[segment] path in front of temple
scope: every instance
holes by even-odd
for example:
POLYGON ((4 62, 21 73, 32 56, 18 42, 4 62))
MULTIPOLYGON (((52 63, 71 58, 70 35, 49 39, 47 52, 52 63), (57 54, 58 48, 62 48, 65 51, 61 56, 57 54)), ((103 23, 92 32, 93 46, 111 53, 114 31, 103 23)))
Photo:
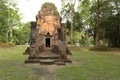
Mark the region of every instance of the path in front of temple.
POLYGON ((32 71, 31 75, 36 76, 36 75, 40 78, 37 80, 57 80, 56 77, 55 70, 59 68, 64 67, 65 66, 51 65, 47 65, 33 64, 26 64, 31 68, 32 68, 33 73, 32 71))
POLYGON ((57 67, 56 65, 42 65, 41 68, 43 68, 44 71, 42 75, 39 80, 56 80, 55 73, 55 71, 57 67))

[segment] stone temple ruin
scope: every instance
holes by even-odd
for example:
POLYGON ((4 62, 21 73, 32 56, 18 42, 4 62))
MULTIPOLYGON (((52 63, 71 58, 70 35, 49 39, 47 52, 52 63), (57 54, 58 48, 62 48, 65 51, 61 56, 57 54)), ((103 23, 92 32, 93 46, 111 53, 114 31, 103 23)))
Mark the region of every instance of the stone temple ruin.
POLYGON ((70 62, 72 61, 67 58, 67 55, 71 54, 66 46, 66 31, 65 31, 66 29, 64 25, 65 24, 61 24, 61 17, 60 17, 58 12, 57 9, 53 3, 49 3, 47 2, 43 4, 40 11, 38 13, 36 17, 36 22, 31 22, 31 27, 30 25, 31 30, 29 44, 30 42, 30 45, 26 50, 24 53, 24 54, 28 54, 29 56, 28 60, 25 61, 25 63, 38 63, 45 64, 43 63, 50 64, 65 64, 66 62, 70 62))

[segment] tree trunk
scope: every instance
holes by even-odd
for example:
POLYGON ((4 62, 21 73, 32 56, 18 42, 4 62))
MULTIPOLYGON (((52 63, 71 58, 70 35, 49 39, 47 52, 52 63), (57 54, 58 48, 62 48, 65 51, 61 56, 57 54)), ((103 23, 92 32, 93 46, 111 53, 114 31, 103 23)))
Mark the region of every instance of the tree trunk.
POLYGON ((96 37, 95 41, 96 47, 99 47, 99 31, 98 26, 97 24, 96 33, 96 37))
POLYGON ((7 29, 6 36, 6 43, 8 43, 8 31, 7 29))
POLYGON ((97 17, 96 30, 96 38, 95 39, 96 47, 99 47, 99 0, 97 0, 97 17))
POLYGON ((74 9, 76 1, 77 0, 73 0, 73 4, 71 4, 73 8, 71 12, 71 35, 70 38, 72 47, 74 43, 73 42, 74 37, 73 36, 73 21, 74 13, 74 9))
POLYGON ((70 37, 72 47, 73 45, 73 20, 71 23, 71 36, 70 37))
POLYGON ((12 27, 10 25, 10 43, 13 43, 12 36, 13 36, 12 31, 12 27))

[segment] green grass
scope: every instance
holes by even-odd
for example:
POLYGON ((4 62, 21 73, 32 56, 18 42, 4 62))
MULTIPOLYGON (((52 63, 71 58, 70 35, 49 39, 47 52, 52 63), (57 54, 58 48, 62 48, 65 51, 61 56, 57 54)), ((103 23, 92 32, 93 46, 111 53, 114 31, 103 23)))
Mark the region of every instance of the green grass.
POLYGON ((56 75, 58 76, 58 80, 120 80, 120 55, 116 55, 119 53, 113 52, 115 53, 111 52, 100 52, 84 51, 73 51, 72 54, 73 54, 71 58, 72 58, 73 62, 74 63, 70 66, 66 66, 57 70, 56 71, 56 75))
POLYGON ((0 48, 0 80, 37 80, 38 75, 34 75, 34 71, 33 71, 32 67, 31 67, 28 65, 24 64, 24 62, 27 58, 29 56, 25 56, 21 53, 23 53, 26 47, 25 46, 21 46, 19 47, 5 48, 0 48))
MULTIPOLYGON (((57 77, 57 80, 120 80, 120 52, 113 52, 108 51, 104 52, 92 51, 88 51, 88 49, 83 49, 80 51, 72 51, 72 55, 71 58, 73 62, 73 63, 67 66, 62 67, 58 67, 55 73, 57 77)), ((43 67, 41 68, 39 64, 37 66, 33 64, 24 64, 24 61, 29 57, 22 54, 26 48, 26 46, 16 46, 18 47, 6 48, 0 48, 0 80, 40 80, 40 75, 41 77, 44 73, 43 67)))

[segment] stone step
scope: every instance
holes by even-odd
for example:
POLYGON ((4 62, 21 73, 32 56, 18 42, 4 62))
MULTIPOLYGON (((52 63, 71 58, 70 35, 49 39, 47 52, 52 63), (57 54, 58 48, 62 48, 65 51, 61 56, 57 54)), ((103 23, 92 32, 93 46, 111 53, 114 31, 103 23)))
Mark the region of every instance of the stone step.
POLYGON ((43 54, 35 56, 36 59, 58 59, 59 57, 59 55, 52 55, 43 54))
POLYGON ((55 62, 55 60, 53 59, 41 59, 40 62, 40 64, 54 64, 55 62))
POLYGON ((61 61, 56 62, 57 65, 65 65, 65 62, 61 61))
POLYGON ((72 63, 72 61, 68 59, 61 59, 57 58, 59 59, 47 58, 43 58, 43 57, 39 59, 34 58, 36 59, 31 58, 33 59, 29 59, 24 62, 27 63, 34 63, 47 64, 52 64, 61 65, 65 65, 67 63, 72 63))
POLYGON ((39 63, 41 61, 38 59, 29 59, 24 61, 26 62, 24 63, 39 63))
POLYGON ((71 63, 73 62, 69 59, 64 59, 62 60, 66 63, 71 63))
POLYGON ((68 58, 64 59, 56 59, 56 62, 63 62, 67 63, 71 63, 73 62, 69 59, 68 58))
POLYGON ((24 61, 26 62, 24 63, 35 63, 46 64, 50 64, 48 65, 53 64, 55 63, 55 60, 53 59, 29 59, 24 61))

